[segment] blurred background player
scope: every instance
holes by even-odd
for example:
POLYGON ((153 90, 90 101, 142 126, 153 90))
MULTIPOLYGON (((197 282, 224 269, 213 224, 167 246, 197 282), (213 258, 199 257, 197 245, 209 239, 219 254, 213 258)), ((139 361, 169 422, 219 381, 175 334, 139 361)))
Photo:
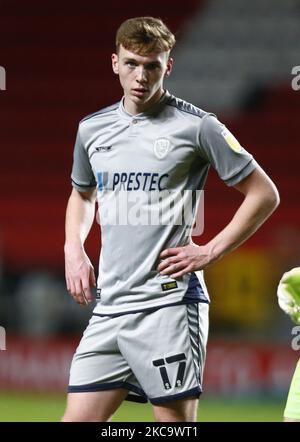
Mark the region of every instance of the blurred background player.
POLYGON ((119 79, 125 95, 121 101, 86 117, 80 123, 75 146, 72 179, 73 190, 67 206, 65 254, 67 288, 77 303, 84 305, 92 301, 91 289, 95 284, 94 270, 84 248, 84 243, 93 222, 97 187, 102 236, 102 244, 97 289, 99 294, 93 315, 73 358, 70 374, 68 402, 63 421, 108 421, 125 398, 140 401, 149 399, 152 404, 156 421, 195 421, 199 396, 201 392, 208 328, 208 295, 202 275, 202 270, 236 248, 252 235, 274 210, 279 200, 275 185, 251 156, 215 116, 171 95, 163 86, 164 79, 170 75, 173 63, 170 52, 175 42, 174 36, 161 20, 150 17, 138 17, 124 21, 116 34, 116 52, 112 56, 112 69, 119 79), (156 206, 149 197, 157 194, 163 201, 163 217, 168 215, 170 195, 183 198, 185 191, 192 199, 192 192, 203 189, 210 165, 214 167, 222 180, 240 192, 245 197, 231 221, 210 241, 200 246, 193 243, 191 239, 195 205, 181 224, 131 224, 128 218, 129 208, 124 209, 127 223, 105 224, 105 214, 111 214, 115 209, 114 204, 123 192, 132 196, 134 191, 139 191, 138 210, 150 213, 156 206))
MULTIPOLYGON (((293 322, 300 326, 300 266, 285 273, 280 280, 277 292, 279 305, 285 313, 289 315, 293 322)), ((291 383, 284 413, 284 421, 289 422, 300 422, 300 360, 299 360, 296 367, 291 383)))

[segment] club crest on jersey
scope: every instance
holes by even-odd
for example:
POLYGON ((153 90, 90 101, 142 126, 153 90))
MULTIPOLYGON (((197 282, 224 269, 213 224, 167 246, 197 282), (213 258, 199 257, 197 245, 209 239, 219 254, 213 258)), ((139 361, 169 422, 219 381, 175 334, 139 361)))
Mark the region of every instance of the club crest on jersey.
POLYGON ((155 156, 159 159, 161 159, 165 158, 168 153, 170 149, 170 141, 166 138, 160 138, 156 140, 154 144, 154 152, 155 156))

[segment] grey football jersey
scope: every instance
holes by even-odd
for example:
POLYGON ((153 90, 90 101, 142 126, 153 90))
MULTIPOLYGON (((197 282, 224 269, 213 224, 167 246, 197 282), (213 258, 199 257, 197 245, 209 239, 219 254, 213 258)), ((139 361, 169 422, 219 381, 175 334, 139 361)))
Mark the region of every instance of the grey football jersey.
POLYGON ((97 187, 97 194, 102 240, 97 287, 97 304, 93 314, 114 315, 160 307, 173 304, 193 301, 208 302, 209 298, 201 270, 174 280, 168 276, 160 275, 156 270, 159 260, 159 254, 166 248, 184 246, 190 242, 193 223, 200 195, 199 190, 203 190, 210 164, 214 167, 222 180, 228 185, 236 185, 256 168, 256 162, 227 129, 215 116, 165 92, 161 100, 152 107, 150 111, 133 116, 126 112, 122 101, 88 116, 80 122, 74 151, 74 160, 72 174, 72 184, 79 191, 86 191, 97 187))

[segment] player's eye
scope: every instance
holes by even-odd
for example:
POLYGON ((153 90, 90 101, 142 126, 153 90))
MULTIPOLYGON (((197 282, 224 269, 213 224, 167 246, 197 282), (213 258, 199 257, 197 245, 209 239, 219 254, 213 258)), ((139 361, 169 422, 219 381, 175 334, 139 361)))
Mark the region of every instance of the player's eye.
POLYGON ((129 68, 135 68, 137 66, 135 62, 131 61, 127 61, 126 64, 129 68))

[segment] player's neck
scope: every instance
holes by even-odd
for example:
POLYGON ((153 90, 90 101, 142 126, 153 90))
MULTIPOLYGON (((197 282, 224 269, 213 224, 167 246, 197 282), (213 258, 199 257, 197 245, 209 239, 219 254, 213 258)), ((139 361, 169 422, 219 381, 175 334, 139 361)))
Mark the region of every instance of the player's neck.
POLYGON ((129 97, 125 95, 123 104, 126 111, 127 112, 132 115, 136 115, 147 111, 152 108, 155 104, 159 102, 162 97, 165 93, 165 89, 161 89, 154 95, 152 96, 150 100, 144 103, 138 103, 134 101, 129 97))

